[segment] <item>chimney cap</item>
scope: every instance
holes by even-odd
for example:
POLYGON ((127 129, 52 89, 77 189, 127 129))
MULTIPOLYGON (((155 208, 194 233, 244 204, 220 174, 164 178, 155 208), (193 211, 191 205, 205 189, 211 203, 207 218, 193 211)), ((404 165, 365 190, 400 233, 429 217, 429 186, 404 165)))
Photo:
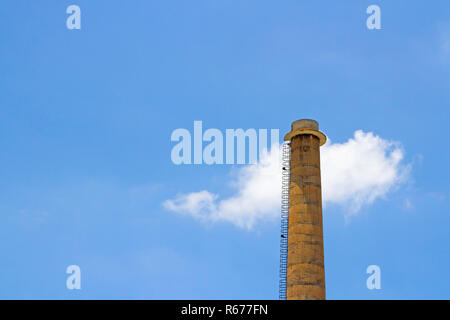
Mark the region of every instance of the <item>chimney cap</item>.
POLYGON ((297 120, 292 123, 291 128, 292 130, 301 129, 306 129, 319 130, 319 125, 317 121, 310 119, 299 119, 301 120, 297 120))
POLYGON ((301 119, 293 122, 291 126, 291 131, 285 135, 284 140, 289 142, 294 137, 298 135, 304 134, 308 134, 316 136, 320 142, 320 146, 324 145, 327 139, 324 133, 319 131, 319 125, 317 121, 310 119, 301 119))

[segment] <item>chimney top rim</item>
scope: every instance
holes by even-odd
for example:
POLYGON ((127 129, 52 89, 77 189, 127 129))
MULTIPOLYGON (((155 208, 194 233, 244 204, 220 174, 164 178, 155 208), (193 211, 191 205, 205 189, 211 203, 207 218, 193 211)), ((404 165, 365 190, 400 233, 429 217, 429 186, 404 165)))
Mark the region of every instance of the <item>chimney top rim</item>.
POLYGON ((300 119, 293 122, 291 126, 291 131, 285 135, 284 140, 289 141, 294 137, 298 135, 305 134, 310 134, 318 137, 320 142, 320 146, 324 145, 327 139, 325 135, 319 131, 319 127, 318 122, 312 119, 300 119))
POLYGON ((301 129, 308 129, 319 130, 319 125, 317 121, 312 119, 300 119, 293 122, 292 121, 291 128, 292 130, 301 129))

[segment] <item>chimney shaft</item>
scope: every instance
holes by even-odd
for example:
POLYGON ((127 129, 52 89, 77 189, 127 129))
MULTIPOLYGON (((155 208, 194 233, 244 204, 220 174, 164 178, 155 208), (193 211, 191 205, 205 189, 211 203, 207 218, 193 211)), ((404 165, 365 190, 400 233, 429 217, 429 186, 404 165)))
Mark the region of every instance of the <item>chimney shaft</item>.
POLYGON ((325 299, 325 284, 324 261, 322 206, 320 160, 320 146, 326 142, 326 136, 320 132, 316 120, 303 119, 292 122, 292 130, 285 136, 285 140, 290 142, 291 153, 290 162, 289 211, 288 244, 287 285, 287 300, 320 300, 325 299))

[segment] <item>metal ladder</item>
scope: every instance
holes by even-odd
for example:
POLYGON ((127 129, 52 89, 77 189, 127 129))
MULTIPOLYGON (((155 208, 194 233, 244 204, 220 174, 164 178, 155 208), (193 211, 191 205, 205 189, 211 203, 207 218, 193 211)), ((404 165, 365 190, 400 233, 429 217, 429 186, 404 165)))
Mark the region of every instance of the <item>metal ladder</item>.
POLYGON ((284 142, 282 146, 282 180, 281 203, 281 227, 280 250, 280 270, 279 293, 279 300, 286 300, 287 280, 288 247, 288 235, 289 213, 289 193, 290 171, 290 146, 289 142, 284 142))

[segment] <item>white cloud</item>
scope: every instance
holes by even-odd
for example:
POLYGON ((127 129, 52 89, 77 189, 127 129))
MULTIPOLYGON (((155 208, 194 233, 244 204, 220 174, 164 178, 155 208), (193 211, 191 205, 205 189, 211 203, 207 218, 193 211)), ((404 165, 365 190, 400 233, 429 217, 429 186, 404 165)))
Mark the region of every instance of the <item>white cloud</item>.
POLYGON ((403 151, 399 143, 391 142, 383 139, 370 132, 368 133, 359 130, 354 133, 353 138, 344 143, 329 143, 324 146, 321 153, 322 179, 323 198, 325 203, 336 203, 346 206, 348 216, 357 213, 363 204, 371 204, 374 200, 383 196, 393 187, 403 181, 409 170, 409 166, 405 166, 401 162, 403 158, 403 151))
MULTIPOLYGON (((343 143, 334 143, 328 142, 321 150, 322 184, 323 201, 325 205, 335 203, 343 206, 347 217, 358 213, 363 205, 369 205, 377 199, 386 195, 388 191, 402 182, 409 170, 409 166, 403 164, 403 151, 400 144, 385 140, 376 135, 359 130, 354 133, 354 137, 343 143)), ((257 222, 278 218, 280 209, 281 181, 280 154, 278 147, 273 147, 271 152, 265 154, 258 164, 246 166, 239 169, 237 177, 231 181, 232 186, 236 191, 234 196, 222 200, 218 195, 205 190, 176 196, 174 199, 167 200, 162 204, 167 210, 191 216, 205 222, 213 222, 226 221, 243 228, 251 229, 257 222)))
POLYGON ((278 145, 274 145, 270 153, 265 152, 260 162, 254 165, 250 165, 243 167, 238 171, 236 179, 230 183, 237 191, 235 196, 226 199, 218 200, 219 196, 206 190, 191 193, 178 195, 175 199, 165 201, 163 205, 168 210, 176 212, 188 214, 200 220, 213 222, 222 221, 227 221, 241 227, 250 229, 258 220, 270 219, 277 215, 278 210, 280 206, 281 188, 281 174, 279 164, 279 150, 278 145))

